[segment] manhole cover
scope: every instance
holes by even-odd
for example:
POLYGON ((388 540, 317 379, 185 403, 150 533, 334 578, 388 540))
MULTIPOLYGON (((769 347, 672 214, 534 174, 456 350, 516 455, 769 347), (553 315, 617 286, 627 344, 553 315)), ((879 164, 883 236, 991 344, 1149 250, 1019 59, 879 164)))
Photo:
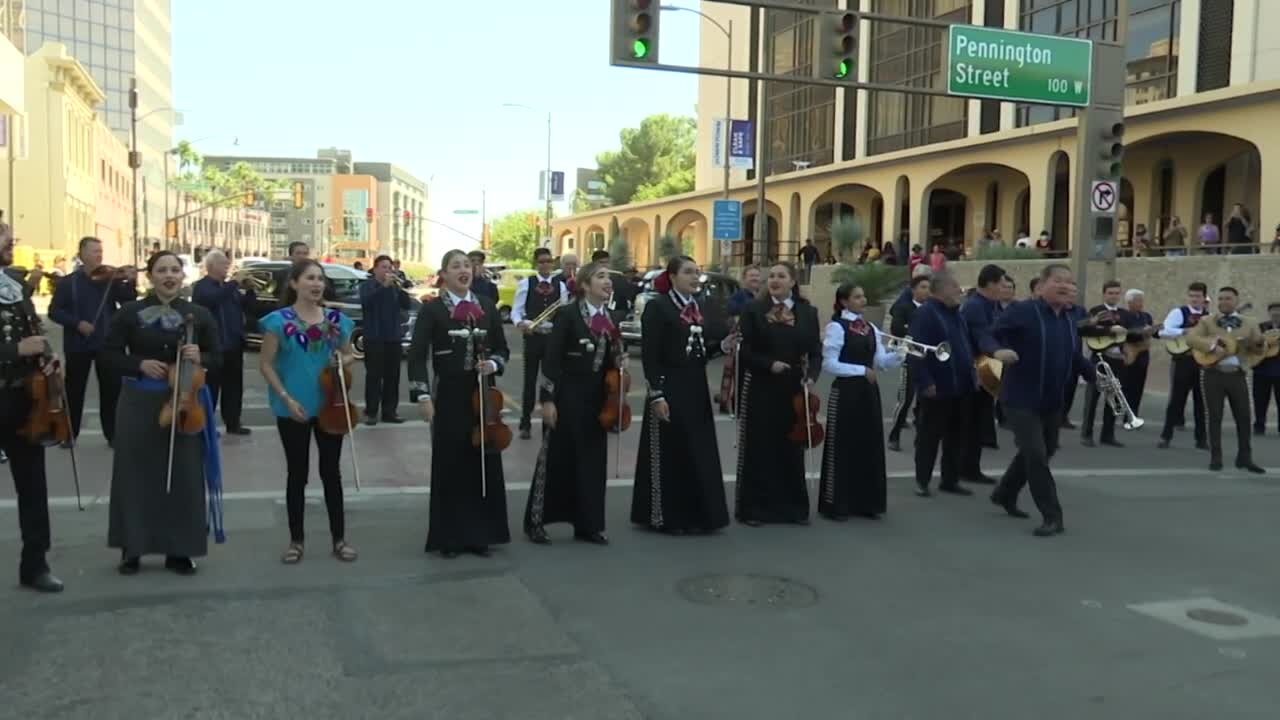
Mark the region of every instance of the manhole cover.
POLYGON ((1216 625, 1225 626, 1242 626, 1247 624, 1248 620, 1244 616, 1229 612, 1217 610, 1201 608, 1194 608, 1186 611, 1187 617, 1193 620, 1216 625))
POLYGON ((703 605, 772 608, 802 608, 814 605, 817 600, 817 591, 811 586, 781 577, 750 575, 724 575, 714 574, 683 579, 676 585, 679 592, 686 600, 703 605))

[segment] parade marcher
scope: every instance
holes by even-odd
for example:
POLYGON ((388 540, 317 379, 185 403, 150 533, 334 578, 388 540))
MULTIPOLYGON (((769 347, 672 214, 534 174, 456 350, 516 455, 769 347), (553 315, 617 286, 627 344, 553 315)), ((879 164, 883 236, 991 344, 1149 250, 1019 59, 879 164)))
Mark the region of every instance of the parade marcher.
POLYGON ((461 250, 449 250, 440 262, 444 286, 440 295, 422 306, 415 324, 408 359, 411 401, 417 404, 424 420, 431 424, 431 487, 428 535, 425 548, 427 552, 439 551, 447 559, 466 551, 487 558, 490 546, 510 542, 502 459, 497 447, 486 445, 484 454, 473 442, 473 433, 480 424, 474 406, 496 387, 494 375, 502 373, 510 357, 501 319, 494 304, 470 291, 473 269, 466 255, 461 250), (484 376, 484 388, 480 388, 479 375, 484 376))
POLYGON ((799 275, 793 264, 781 261, 769 268, 764 295, 748 306, 741 316, 739 357, 744 367, 738 406, 738 460, 734 515, 739 522, 754 527, 767 523, 809 523, 809 506, 805 462, 807 439, 799 444, 787 436, 797 422, 807 423, 809 418, 797 418, 795 412, 796 397, 808 392, 822 370, 821 325, 816 308, 799 294, 799 275))
POLYGON ((576 279, 580 264, 578 256, 573 253, 564 253, 559 259, 560 269, 556 276, 557 279, 565 285, 569 295, 572 296, 576 294, 576 279))
POLYGON ((1067 388, 1083 376, 1088 383, 1096 382, 1096 372, 1083 356, 1076 322, 1069 310, 1078 293, 1072 271, 1065 264, 1051 263, 1041 270, 1036 299, 1015 303, 998 317, 991 332, 1002 348, 992 355, 1004 364, 1000 397, 1014 435, 1017 452, 991 496, 992 501, 1014 517, 1026 517, 1017 507, 1017 499, 1023 487, 1029 485, 1033 499, 1044 520, 1033 534, 1041 538, 1064 533, 1063 513, 1049 462, 1057 449, 1067 388))
MULTIPOLYGON (((179 297, 184 278, 182 261, 171 251, 163 251, 150 257, 145 270, 152 290, 146 298, 124 305, 113 319, 102 353, 102 362, 124 379, 117 411, 118 433, 111 480, 108 546, 122 550, 121 574, 138 573, 142 555, 165 554, 165 568, 185 576, 197 572, 193 559, 207 554, 207 521, 220 536, 218 454, 211 394, 206 386, 199 389, 197 398, 206 413, 206 428, 194 436, 178 431, 172 436, 170 426, 158 420, 172 398, 171 377, 176 364, 184 374, 193 371, 192 364, 214 371, 221 356, 215 320, 204 307, 179 297), (206 517, 206 485, 210 514, 206 517)), ((172 422, 179 422, 177 408, 172 422)))
POLYGON ((1158 333, 1153 318, 1144 308, 1144 292, 1139 289, 1130 289, 1123 295, 1129 315, 1129 328, 1126 340, 1126 352, 1133 358, 1131 363, 1124 367, 1124 373, 1119 376, 1125 397, 1135 414, 1139 415, 1150 363, 1150 350, 1139 345, 1147 342, 1158 333))
MULTIPOLYGON (((18 430, 27 422, 32 403, 27 385, 32 374, 41 370, 40 357, 46 352, 47 340, 40 332, 40 321, 31 300, 33 288, 24 274, 11 268, 14 262, 13 237, 6 226, 0 229, 0 451, 9 458, 8 464, 13 478, 22 546, 19 568, 19 584, 37 591, 51 593, 63 591, 63 583, 52 574, 45 555, 52 548, 44 447, 20 435, 18 430)), ((56 362, 45 362, 42 369, 47 373, 55 372, 56 362)))
POLYGON ((244 352, 244 314, 246 306, 252 309, 256 294, 249 279, 239 282, 227 280, 230 262, 224 253, 215 249, 203 257, 207 275, 192 285, 192 300, 207 309, 218 325, 221 353, 216 372, 211 372, 208 382, 215 405, 221 404, 221 414, 228 433, 235 435, 248 435, 252 432, 241 423, 243 394, 244 352))
MULTIPOLYGON (((1280 410, 1280 356, 1263 359, 1254 369, 1253 377, 1254 431, 1257 435, 1264 435, 1270 403, 1273 395, 1280 410)), ((1261 323, 1259 328, 1262 333, 1280 332, 1280 302, 1271 302, 1267 307, 1270 319, 1261 323)))
POLYGON ((648 392, 639 449, 631 509, 632 523, 670 534, 708 534, 727 526, 729 521, 706 367, 708 358, 726 348, 707 345, 702 313, 695 297, 699 288, 700 268, 692 258, 679 256, 671 259, 653 282, 658 295, 645 305, 642 320, 642 361, 648 392))
POLYGON ((269 402, 274 415, 286 462, 286 507, 291 541, 281 559, 286 565, 301 562, 304 551, 305 488, 309 480, 311 439, 315 439, 334 558, 348 562, 357 559, 357 552, 345 539, 344 499, 340 466, 344 435, 325 431, 318 421, 323 401, 320 376, 334 364, 337 353, 345 367, 354 361, 351 345, 353 321, 337 309, 322 307, 325 279, 322 266, 316 261, 305 259, 291 265, 285 306, 260 320, 263 338, 260 354, 260 370, 268 386, 269 402))
MULTIPOLYGON (((1066 398, 1061 421, 1061 428, 1073 430, 1077 427, 1070 419, 1079 383, 1073 381, 1066 389, 1066 398)), ((1077 328, 1088 318, 1088 312, 1081 296, 1068 305, 1066 311, 1077 328)), ((1081 343, 1081 353, 1085 351, 1085 346, 1081 343)))
MULTIPOLYGON (((1201 370, 1189 351, 1171 358, 1172 377, 1164 423, 1158 444, 1159 448, 1168 448, 1171 443, 1175 426, 1180 425, 1183 419, 1188 393, 1192 399, 1195 448, 1208 449, 1204 418, 1205 414, 1201 370)), ((1192 282, 1186 292, 1187 304, 1172 309, 1165 318, 1159 333, 1160 339, 1174 339, 1182 336, 1201 321, 1206 311, 1207 285, 1202 282, 1192 282)))
POLYGON ((110 372, 98 359, 109 326, 120 305, 137 299, 136 268, 111 269, 102 265, 103 249, 101 241, 93 236, 80 239, 77 257, 83 265, 57 283, 49 308, 49 318, 64 328, 63 345, 66 356, 66 386, 72 427, 77 439, 80 431, 90 369, 95 367, 99 391, 99 418, 104 436, 109 446, 114 444, 117 399, 120 391, 120 377, 110 372))
MULTIPOLYGON (((888 449, 900 452, 900 435, 907 422, 908 414, 913 415, 913 427, 918 427, 920 411, 916 396, 918 389, 912 378, 910 369, 911 363, 903 363, 894 413, 894 420, 888 435, 888 449)), ((916 276, 910 280, 911 297, 907 301, 895 303, 890 310, 891 323, 890 334, 900 337, 910 336, 910 327, 918 308, 924 304, 930 293, 930 277, 916 276)))
POLYGON ((520 438, 525 439, 531 438, 531 416, 536 399, 537 381, 548 337, 552 327, 551 317, 547 317, 535 326, 534 321, 538 319, 556 302, 567 303, 569 299, 568 288, 562 277, 553 272, 555 263, 551 251, 546 248, 537 248, 533 256, 536 273, 519 282, 512 304, 511 321, 524 335, 523 380, 521 401, 520 438))
POLYGON ((479 249, 468 252, 468 258, 472 265, 472 292, 478 296, 488 299, 496 305, 499 299, 499 290, 496 284, 488 277, 485 268, 486 254, 479 249))
MULTIPOLYGON (((739 324, 744 311, 757 297, 763 284, 763 270, 757 265, 749 265, 741 271, 741 287, 730 296, 726 308, 730 324, 731 345, 736 349, 739 336, 739 324)), ((731 353, 726 356, 722 369, 721 386, 718 401, 722 413, 735 414, 738 391, 741 385, 743 369, 736 353, 731 353)))
MULTIPOLYGON (((961 306, 960 313, 966 323, 972 359, 982 355, 991 356, 998 347, 990 329, 1001 311, 1000 300, 1006 272, 1000 266, 989 264, 980 269, 977 290, 961 306)), ((994 399, 983 388, 975 386, 969 396, 970 439, 962 449, 959 472, 962 480, 970 483, 994 485, 995 480, 981 471, 981 463, 983 447, 997 447, 994 407, 994 399)))
MULTIPOLYGON (((1123 345, 1134 322, 1126 309, 1121 307, 1122 287, 1117 280, 1109 280, 1102 285, 1103 304, 1090 308, 1086 320, 1078 326, 1081 338, 1101 338, 1111 344, 1102 351, 1094 350, 1090 353, 1090 362, 1094 367, 1099 362, 1106 362, 1115 377, 1123 382, 1128 373, 1124 362, 1123 345)), ((1081 431, 1081 444, 1086 447, 1094 447, 1093 427, 1101 394, 1096 384, 1091 384, 1085 390, 1085 403, 1081 431)), ((1103 402, 1100 444, 1119 448, 1124 446, 1116 440, 1116 417, 1109 403, 1103 402)))
POLYGON ((1250 409, 1247 369, 1242 357, 1263 344, 1263 337, 1256 321, 1237 313, 1238 291, 1228 285, 1218 290, 1218 312, 1206 316, 1185 334, 1187 343, 1192 349, 1205 353, 1217 353, 1216 363, 1201 370, 1201 381, 1208 418, 1208 434, 1211 458, 1209 470, 1222 469, 1222 429, 1224 400, 1229 403, 1237 434, 1237 450, 1234 467, 1261 474, 1266 471, 1254 463, 1251 450, 1250 409), (1226 352, 1228 338, 1236 340, 1235 352, 1226 352))
POLYGON ((865 292, 858 286, 846 282, 837 289, 834 313, 826 326, 822 346, 822 370, 835 378, 827 402, 827 419, 818 494, 818 513, 830 519, 842 522, 852 515, 876 519, 887 511, 887 484, 881 403, 877 372, 894 368, 903 362, 902 354, 888 351, 880 339, 880 330, 862 316, 866 306, 865 292))
POLYGON ((605 499, 609 430, 601 423, 602 412, 617 415, 617 401, 609 397, 605 376, 618 371, 625 357, 620 334, 610 318, 606 307, 612 286, 608 267, 594 262, 581 270, 575 284, 579 297, 557 312, 544 358, 541 394, 544 426, 544 446, 537 459, 524 518, 524 532, 536 544, 550 543, 545 524, 571 522, 575 539, 602 545, 609 543, 605 535, 605 499))
POLYGON ((971 334, 960 311, 962 294, 959 284, 950 272, 942 271, 929 278, 930 297, 916 313, 909 330, 913 340, 928 345, 949 344, 951 354, 947 362, 940 361, 932 352, 926 357, 913 357, 908 360, 918 389, 921 415, 916 438, 914 458, 917 496, 929 497, 933 471, 941 445, 940 491, 957 495, 972 495, 971 491, 960 485, 965 445, 980 442, 968 408, 977 383, 970 343, 971 334))
POLYGON ((373 261, 372 275, 358 286, 362 309, 362 325, 365 341, 365 424, 376 425, 380 415, 383 422, 397 424, 405 422, 397 413, 399 399, 401 364, 401 312, 410 309, 411 301, 393 270, 391 257, 382 254, 373 261))
MULTIPOLYGON (((282 302, 289 288, 290 267, 287 266, 274 271, 274 283, 276 290, 277 299, 282 302)), ((310 247, 306 242, 298 241, 289 242, 287 250, 287 257, 291 263, 310 258, 310 247)), ((326 286, 323 300, 328 301, 337 301, 336 287, 332 279, 326 275, 326 286)))

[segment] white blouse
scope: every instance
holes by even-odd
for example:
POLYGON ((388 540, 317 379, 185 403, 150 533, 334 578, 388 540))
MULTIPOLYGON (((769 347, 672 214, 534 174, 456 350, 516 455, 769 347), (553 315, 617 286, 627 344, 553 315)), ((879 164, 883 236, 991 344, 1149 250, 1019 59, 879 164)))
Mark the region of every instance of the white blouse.
MULTIPOLYGON (((842 312, 841 322, 833 321, 826 326, 822 351, 823 361, 822 365, 823 371, 837 377, 852 377, 865 376, 868 369, 865 365, 844 363, 839 360, 846 337, 845 321, 855 321, 861 318, 860 314, 846 310, 842 312)), ((876 346, 874 370, 886 370, 900 367, 905 359, 898 353, 886 350, 879 330, 874 324, 867 322, 875 335, 876 346)))

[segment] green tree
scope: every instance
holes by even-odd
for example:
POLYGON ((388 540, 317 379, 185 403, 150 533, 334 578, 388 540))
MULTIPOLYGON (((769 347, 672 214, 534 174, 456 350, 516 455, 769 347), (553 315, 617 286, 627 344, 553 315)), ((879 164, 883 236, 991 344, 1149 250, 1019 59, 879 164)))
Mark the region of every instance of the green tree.
POLYGON ((632 265, 628 244, 620 232, 615 232, 609 243, 610 265, 613 270, 623 272, 629 269, 632 265))
POLYGON ((673 257, 683 254, 683 249, 681 239, 669 233, 665 233, 658 238, 658 253, 659 257, 663 263, 667 262, 673 257))
POLYGON ((521 210, 505 214, 492 223, 490 234, 490 254, 511 264, 529 264, 534 251, 539 245, 540 236, 539 232, 541 215, 539 210, 521 210))
POLYGON ((571 197, 571 209, 574 214, 584 213, 592 210, 593 206, 590 200, 588 200, 586 194, 580 189, 575 189, 571 197))
POLYGON ((256 195, 265 195, 269 204, 273 192, 287 188, 287 181, 264 178, 246 162, 238 162, 226 171, 214 166, 205 165, 202 156, 188 140, 178 142, 174 153, 178 162, 178 175, 169 182, 175 188, 190 195, 200 205, 210 205, 222 207, 231 207, 243 204, 243 195, 252 191, 256 195))
POLYGON ((600 177, 606 184, 608 197, 613 205, 658 198, 693 190, 696 155, 696 123, 695 118, 658 114, 644 118, 639 128, 625 128, 620 132, 621 149, 598 154, 597 161, 600 177))

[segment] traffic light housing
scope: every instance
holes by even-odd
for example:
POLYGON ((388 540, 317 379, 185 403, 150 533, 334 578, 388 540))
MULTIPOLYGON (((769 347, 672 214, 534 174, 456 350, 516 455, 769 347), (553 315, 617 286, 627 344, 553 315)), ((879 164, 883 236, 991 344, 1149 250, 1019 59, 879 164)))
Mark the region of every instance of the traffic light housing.
POLYGON ((657 0, 612 0, 612 28, 611 47, 612 51, 611 64, 630 66, 646 66, 658 64, 658 46, 660 9, 657 0))
POLYGON ((371 223, 374 219, 374 208, 368 207, 365 214, 367 222, 371 223))
POLYGON ((822 79, 855 82, 857 78, 858 33, 859 29, 858 17, 855 12, 820 13, 816 20, 817 27, 816 40, 816 56, 813 65, 815 79, 822 79))
POLYGON ((293 185, 293 204, 296 209, 303 209, 305 206, 305 186, 303 182, 295 182, 293 185))
POLYGON ((404 210, 402 217, 404 224, 408 224, 412 217, 412 213, 408 210, 404 210))
POLYGON ((1125 126, 1121 112, 1116 112, 1113 117, 1108 117, 1100 124, 1098 162, 1098 179, 1120 182, 1122 174, 1124 147, 1123 139, 1125 126))
POLYGON ((250 207, 254 206, 256 199, 256 195, 253 191, 249 191, 244 194, 242 198, 243 205, 246 207, 250 207))

